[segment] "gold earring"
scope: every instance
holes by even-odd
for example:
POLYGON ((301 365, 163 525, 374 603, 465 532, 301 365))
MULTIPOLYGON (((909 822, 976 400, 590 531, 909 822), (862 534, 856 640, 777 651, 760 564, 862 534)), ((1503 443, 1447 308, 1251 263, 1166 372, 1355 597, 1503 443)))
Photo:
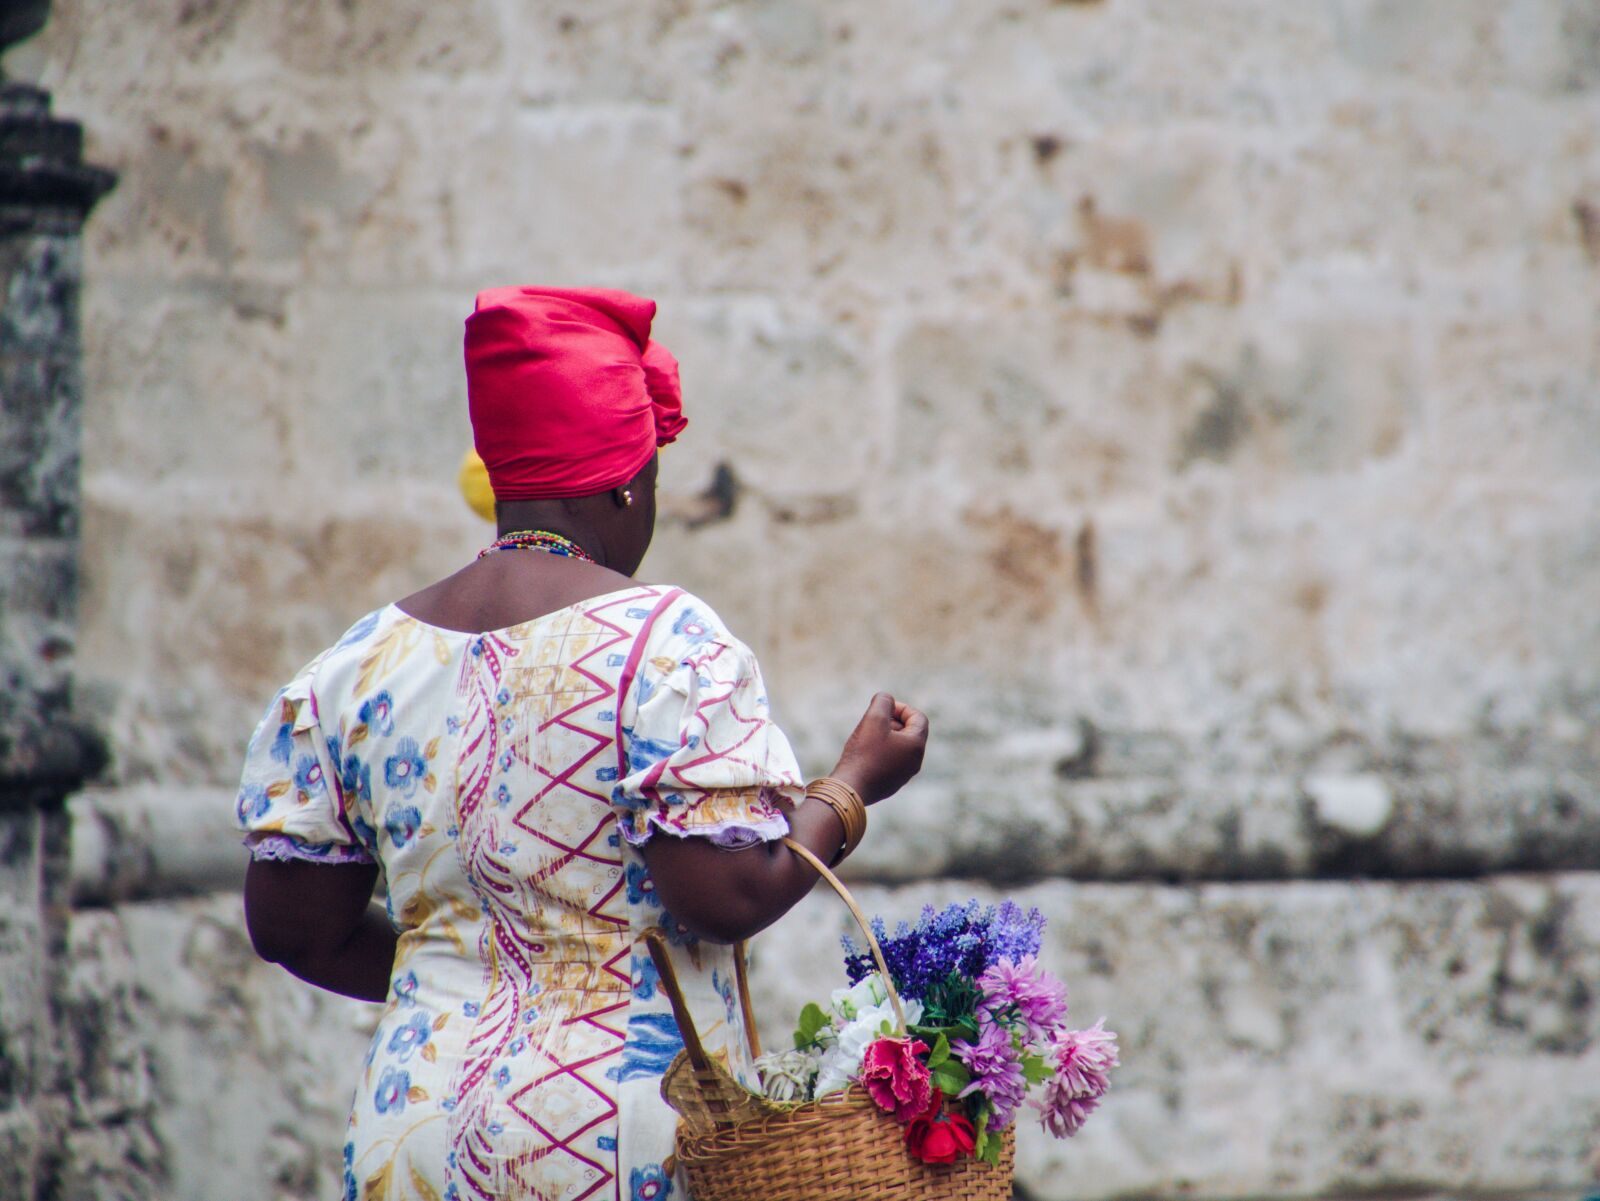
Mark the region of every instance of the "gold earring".
POLYGON ((631 507, 634 502, 633 495, 631 489, 624 488, 622 491, 622 498, 625 507, 631 507))

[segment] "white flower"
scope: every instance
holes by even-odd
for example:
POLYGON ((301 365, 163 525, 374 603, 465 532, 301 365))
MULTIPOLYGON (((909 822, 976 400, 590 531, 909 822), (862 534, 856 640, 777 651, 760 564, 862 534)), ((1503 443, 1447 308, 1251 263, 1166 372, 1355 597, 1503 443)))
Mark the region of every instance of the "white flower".
POLYGON ((854 1021, 862 1010, 884 1004, 887 999, 887 993, 880 975, 874 971, 852 987, 834 990, 830 996, 830 1004, 835 1014, 845 1022, 854 1021))
MULTIPOLYGON (((896 1032, 896 1016, 884 993, 883 1001, 856 1009, 856 1016, 838 1031, 837 1041, 825 1051, 820 1062, 814 1095, 819 1097, 841 1090, 858 1075, 866 1047, 879 1038, 896 1032)), ((920 1019, 923 1010, 919 1001, 903 1001, 907 1025, 915 1025, 920 1019)), ((869 978, 851 990, 840 990, 841 993, 854 993, 873 978, 869 978)), ((863 994, 861 999, 865 1000, 869 994, 863 994)))
POLYGON ((769 1053, 755 1060, 753 1065, 759 1075, 764 1096, 776 1101, 808 1100, 813 1095, 811 1084, 817 1073, 822 1052, 814 1049, 769 1053))

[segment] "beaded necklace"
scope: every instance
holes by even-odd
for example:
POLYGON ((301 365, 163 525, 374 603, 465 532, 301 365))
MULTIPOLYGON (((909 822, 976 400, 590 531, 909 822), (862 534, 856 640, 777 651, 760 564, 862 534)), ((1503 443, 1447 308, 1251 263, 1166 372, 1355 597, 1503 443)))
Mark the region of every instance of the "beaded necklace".
POLYGON ((504 550, 535 550, 563 557, 570 557, 593 563, 593 557, 574 541, 556 533, 540 530, 523 530, 509 533, 499 538, 481 551, 476 556, 480 559, 494 552, 504 550))

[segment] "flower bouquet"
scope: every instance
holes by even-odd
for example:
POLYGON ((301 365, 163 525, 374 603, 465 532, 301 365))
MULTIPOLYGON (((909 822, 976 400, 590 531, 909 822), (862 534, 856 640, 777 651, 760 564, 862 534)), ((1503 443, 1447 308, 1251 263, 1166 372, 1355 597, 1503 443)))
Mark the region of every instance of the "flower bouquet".
POLYGON ((896 997, 892 995, 872 953, 845 938, 845 967, 851 986, 833 992, 827 1007, 811 1002, 801 1012, 792 1048, 757 1060, 764 1093, 775 1102, 820 1100, 855 1084, 901 1125, 908 1153, 927 1164, 950 1164, 968 1158, 997 1164, 1004 1137, 1033 1087, 1043 1091, 1034 1104, 1047 1131, 1059 1138, 1074 1135, 1107 1092, 1109 1071, 1119 1063, 1115 1036, 1099 1021, 1086 1030, 1067 1029, 1067 988, 1037 964, 1045 918, 1009 902, 985 909, 975 900, 938 911, 926 906, 914 927, 902 922, 891 936, 880 918, 870 924, 896 997))

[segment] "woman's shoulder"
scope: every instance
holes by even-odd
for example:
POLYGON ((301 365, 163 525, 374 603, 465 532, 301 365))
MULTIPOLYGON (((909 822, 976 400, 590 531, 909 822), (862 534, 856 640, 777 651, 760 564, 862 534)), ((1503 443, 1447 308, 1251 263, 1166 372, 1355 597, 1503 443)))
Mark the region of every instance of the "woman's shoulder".
POLYGON ((333 694, 356 684, 362 675, 369 675, 380 659, 385 670, 391 669, 418 647, 423 628, 395 605, 387 603, 356 620, 334 642, 323 649, 294 674, 281 693, 295 699, 314 699, 320 709, 322 701, 333 699, 333 694))
POLYGON ((734 645, 737 640, 718 612, 703 598, 681 587, 663 586, 661 599, 653 613, 649 633, 652 640, 663 643, 674 642, 690 647, 712 642, 734 645))

